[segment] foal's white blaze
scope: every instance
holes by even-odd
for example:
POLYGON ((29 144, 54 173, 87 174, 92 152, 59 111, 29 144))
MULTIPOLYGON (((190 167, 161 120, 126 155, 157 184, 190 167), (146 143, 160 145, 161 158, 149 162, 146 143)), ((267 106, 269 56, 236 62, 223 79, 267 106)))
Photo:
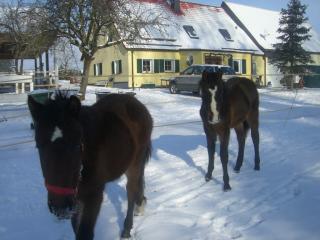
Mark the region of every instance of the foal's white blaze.
POLYGON ((51 138, 51 142, 53 142, 57 139, 60 138, 64 137, 63 136, 62 132, 60 128, 56 126, 54 130, 53 134, 51 138))
POLYGON ((217 88, 213 89, 209 89, 209 91, 211 94, 211 102, 210 104, 211 110, 213 114, 213 119, 209 120, 209 123, 214 124, 218 122, 219 122, 219 112, 217 110, 217 104, 215 98, 216 93, 217 89, 217 88))

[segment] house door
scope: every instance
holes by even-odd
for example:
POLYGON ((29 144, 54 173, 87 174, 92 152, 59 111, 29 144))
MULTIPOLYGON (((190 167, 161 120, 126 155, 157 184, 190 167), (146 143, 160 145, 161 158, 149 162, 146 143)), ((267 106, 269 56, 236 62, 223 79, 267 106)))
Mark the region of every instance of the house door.
POLYGON ((222 65, 222 58, 223 57, 219 56, 205 55, 205 64, 213 64, 222 65))

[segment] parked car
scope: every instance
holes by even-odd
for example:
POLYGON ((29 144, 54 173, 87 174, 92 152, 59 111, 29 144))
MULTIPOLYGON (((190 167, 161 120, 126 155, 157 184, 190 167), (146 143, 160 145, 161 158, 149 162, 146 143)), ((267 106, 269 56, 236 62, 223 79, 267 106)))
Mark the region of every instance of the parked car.
POLYGON ((230 66, 220 65, 206 64, 202 64, 200 65, 193 65, 187 68, 183 71, 181 72, 179 76, 176 76, 171 79, 170 80, 169 85, 169 89, 170 93, 174 94, 179 92, 182 91, 187 91, 195 93, 193 94, 197 94, 201 95, 199 87, 199 81, 201 80, 202 74, 204 70, 210 72, 216 72, 220 69, 223 73, 223 79, 227 80, 228 79, 237 74, 235 72, 230 66))

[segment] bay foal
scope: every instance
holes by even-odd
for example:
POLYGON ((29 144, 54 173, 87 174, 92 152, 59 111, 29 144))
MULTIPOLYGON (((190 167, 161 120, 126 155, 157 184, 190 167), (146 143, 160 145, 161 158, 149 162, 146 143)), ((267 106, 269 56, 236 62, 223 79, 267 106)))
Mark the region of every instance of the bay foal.
POLYGON ((61 218, 72 218, 72 224, 77 240, 92 240, 94 236, 94 228, 103 198, 105 184, 118 178, 124 173, 127 177, 127 187, 128 207, 122 234, 122 238, 129 238, 133 222, 134 208, 137 204, 137 210, 142 210, 146 200, 144 196, 144 169, 151 153, 151 146, 152 118, 145 106, 134 97, 126 94, 110 94, 100 100, 92 106, 82 106, 78 98, 74 96, 68 97, 60 93, 56 95, 55 100, 49 100, 44 104, 37 103, 30 95, 28 99, 28 105, 34 121, 35 129, 35 140, 39 153, 41 166, 48 194, 48 205, 50 212, 61 218))
POLYGON ((227 168, 228 162, 228 147, 230 135, 230 129, 234 128, 236 133, 239 147, 237 161, 234 170, 239 172, 243 162, 245 141, 248 130, 251 129, 251 136, 253 141, 255 154, 255 161, 254 170, 260 170, 259 141, 259 96, 256 87, 252 81, 246 78, 236 77, 230 79, 226 82, 222 81, 222 72, 204 72, 200 84, 202 101, 200 114, 203 124, 204 131, 206 135, 208 155, 209 159, 208 164, 208 169, 205 178, 208 182, 212 177, 212 172, 214 168, 214 156, 217 137, 219 137, 220 143, 220 155, 223 171, 224 191, 231 190, 229 182, 229 177, 227 168))

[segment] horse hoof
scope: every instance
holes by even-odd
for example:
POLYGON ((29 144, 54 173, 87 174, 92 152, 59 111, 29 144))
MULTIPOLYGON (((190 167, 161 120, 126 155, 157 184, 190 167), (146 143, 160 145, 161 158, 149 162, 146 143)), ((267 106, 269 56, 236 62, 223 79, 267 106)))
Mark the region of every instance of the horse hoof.
POLYGON ((205 181, 207 182, 213 179, 212 178, 212 177, 205 176, 205 181))
POLYGON ((240 171, 240 167, 234 167, 234 171, 235 173, 239 173, 240 171))
POLYGON ((126 231, 124 230, 121 235, 121 239, 129 239, 131 236, 129 231, 126 231))
POLYGON ((231 191, 231 188, 229 184, 225 184, 223 190, 226 192, 231 191))
POLYGON ((148 200, 144 197, 142 201, 140 206, 136 204, 135 205, 134 212, 134 216, 143 216, 144 214, 144 209, 147 201, 148 200))
POLYGON ((260 170, 260 166, 256 166, 255 165, 254 170, 259 171, 260 170))
POLYGON ((205 176, 205 181, 207 182, 211 180, 212 180, 212 175, 209 175, 208 172, 205 176))

